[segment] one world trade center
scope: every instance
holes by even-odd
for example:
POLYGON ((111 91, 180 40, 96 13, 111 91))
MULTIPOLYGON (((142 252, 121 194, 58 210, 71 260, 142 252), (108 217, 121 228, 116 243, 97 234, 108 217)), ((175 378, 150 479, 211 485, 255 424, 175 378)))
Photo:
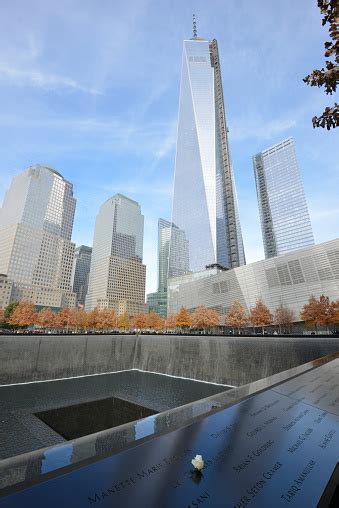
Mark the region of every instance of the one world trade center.
POLYGON ((206 266, 217 265, 225 269, 232 268, 245 264, 245 259, 234 178, 229 149, 218 49, 217 40, 209 41, 197 37, 195 19, 193 25, 193 38, 184 41, 183 48, 177 139, 172 216, 172 233, 169 257, 169 277, 181 275, 185 273, 204 270, 206 266), (185 252, 179 253, 177 240, 178 230, 185 238, 185 252))

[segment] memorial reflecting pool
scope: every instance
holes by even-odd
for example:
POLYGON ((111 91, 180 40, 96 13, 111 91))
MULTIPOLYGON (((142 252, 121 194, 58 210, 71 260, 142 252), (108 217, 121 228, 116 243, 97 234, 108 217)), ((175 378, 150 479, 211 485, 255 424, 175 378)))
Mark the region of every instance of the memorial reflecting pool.
MULTIPOLYGON (((269 378, 233 390, 215 394, 205 399, 128 424, 23 456, 8 461, 3 470, 9 478, 4 484, 0 505, 5 508, 20 508, 24 506, 44 507, 47 501, 50 508, 100 506, 108 508, 112 506, 126 507, 139 506, 144 508, 210 506, 214 508, 266 508, 290 506, 297 508, 323 508, 338 506, 339 416, 339 353, 337 353, 269 378), (197 454, 203 455, 204 465, 202 473, 194 472, 191 460, 197 454), (199 415, 201 404, 209 413, 199 415), (111 447, 120 441, 120 449, 111 447)), ((150 388, 156 388, 154 376, 150 388)), ((137 379, 143 379, 139 372, 137 379)))
POLYGON ((134 370, 120 372, 52 381, 38 382, 0 387, 0 458, 2 459, 59 443, 141 418, 195 401, 229 389, 226 385, 219 385, 134 370))

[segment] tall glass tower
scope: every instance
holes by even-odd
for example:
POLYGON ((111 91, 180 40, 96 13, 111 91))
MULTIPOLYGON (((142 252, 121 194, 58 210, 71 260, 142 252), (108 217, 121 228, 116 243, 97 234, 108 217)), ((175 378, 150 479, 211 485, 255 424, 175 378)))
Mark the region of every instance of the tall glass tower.
MULTIPOLYGON (((172 218, 172 223, 183 232, 188 243, 189 270, 194 272, 202 270, 208 265, 218 264, 226 268, 232 268, 245 264, 245 258, 238 209, 233 171, 231 163, 219 60, 217 40, 209 41, 197 37, 194 23, 194 38, 183 42, 183 48, 175 170, 172 218)), ((169 266, 174 265, 173 256, 173 241, 178 234, 173 227, 170 245, 170 257, 169 266)), ((175 255, 179 257, 176 249, 175 255)))
POLYGON ((183 231, 179 229, 176 225, 164 219, 160 218, 158 222, 158 292, 147 294, 147 301, 150 311, 154 311, 164 317, 167 317, 167 282, 169 277, 174 277, 189 273, 188 243, 183 231), (171 259, 169 255, 170 240, 171 242, 171 259))
POLYGON ((302 181, 299 171, 293 138, 289 138, 253 156, 253 163, 257 192, 265 256, 268 258, 306 247, 314 244, 314 239, 302 181))
POLYGON ((92 248, 84 245, 81 245, 75 249, 73 265, 72 276, 72 283, 73 291, 77 296, 77 303, 84 306, 85 302, 86 295, 88 290, 88 285, 90 269, 91 262, 92 248))

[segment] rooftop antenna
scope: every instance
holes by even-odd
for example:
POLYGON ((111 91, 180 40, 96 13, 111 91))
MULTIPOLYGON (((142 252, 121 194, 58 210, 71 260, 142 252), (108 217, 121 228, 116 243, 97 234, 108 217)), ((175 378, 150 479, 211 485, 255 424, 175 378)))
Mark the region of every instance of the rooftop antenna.
POLYGON ((193 38, 196 39, 197 37, 197 27, 195 14, 193 14, 193 38))

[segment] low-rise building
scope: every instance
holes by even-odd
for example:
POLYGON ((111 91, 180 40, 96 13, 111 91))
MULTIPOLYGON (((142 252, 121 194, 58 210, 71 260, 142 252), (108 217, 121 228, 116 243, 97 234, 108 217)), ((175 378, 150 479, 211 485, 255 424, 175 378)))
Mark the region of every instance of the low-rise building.
POLYGON ((177 313, 182 306, 192 311, 201 305, 217 310, 221 316, 225 315, 232 304, 236 301, 240 302, 246 310, 250 310, 260 298, 272 313, 281 305, 293 310, 298 321, 302 307, 308 302, 311 295, 318 297, 323 294, 334 301, 339 299, 339 239, 334 240, 282 255, 228 270, 222 270, 216 266, 206 270, 174 278, 168 279, 168 315, 177 313))
POLYGON ((50 307, 56 310, 66 307, 75 307, 76 301, 76 294, 70 291, 66 291, 61 289, 56 289, 45 287, 34 286, 29 284, 19 283, 14 282, 5 275, 0 273, 0 309, 4 309, 11 303, 21 301, 23 300, 32 302, 38 307, 50 307))

